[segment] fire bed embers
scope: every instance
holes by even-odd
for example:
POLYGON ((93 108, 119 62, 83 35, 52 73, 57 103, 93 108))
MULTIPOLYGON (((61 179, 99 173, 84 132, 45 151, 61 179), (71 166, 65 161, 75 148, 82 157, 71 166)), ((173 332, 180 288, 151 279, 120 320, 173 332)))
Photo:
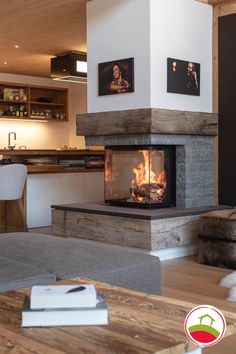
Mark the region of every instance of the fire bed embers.
POLYGON ((165 198, 165 192, 166 190, 163 184, 151 183, 153 184, 143 184, 140 186, 134 186, 130 188, 130 192, 132 196, 132 199, 127 200, 129 201, 146 203, 155 202, 162 202, 165 198))

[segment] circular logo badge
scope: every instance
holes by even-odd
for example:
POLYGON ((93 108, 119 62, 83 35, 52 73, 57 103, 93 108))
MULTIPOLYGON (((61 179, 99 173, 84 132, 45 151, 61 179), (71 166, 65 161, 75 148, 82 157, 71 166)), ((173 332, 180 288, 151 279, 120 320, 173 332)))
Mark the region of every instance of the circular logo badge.
POLYGON ((214 307, 210 305, 202 305, 194 308, 190 311, 186 317, 184 325, 185 332, 187 336, 192 342, 201 346, 210 346, 214 345, 220 341, 223 337, 225 333, 226 329, 226 322, 224 316, 221 311, 214 307))

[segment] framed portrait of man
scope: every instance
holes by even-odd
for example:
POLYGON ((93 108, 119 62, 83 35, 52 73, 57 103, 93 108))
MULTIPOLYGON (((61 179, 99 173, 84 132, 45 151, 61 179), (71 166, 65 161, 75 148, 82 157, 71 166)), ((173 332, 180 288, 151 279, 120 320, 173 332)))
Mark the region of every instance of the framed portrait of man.
POLYGON ((180 60, 172 58, 167 58, 167 92, 181 94, 200 96, 200 64, 195 62, 187 61, 180 60))
POLYGON ((102 63, 98 64, 98 84, 99 96, 109 95, 116 94, 120 94, 134 92, 134 58, 128 58, 126 59, 121 59, 102 63))

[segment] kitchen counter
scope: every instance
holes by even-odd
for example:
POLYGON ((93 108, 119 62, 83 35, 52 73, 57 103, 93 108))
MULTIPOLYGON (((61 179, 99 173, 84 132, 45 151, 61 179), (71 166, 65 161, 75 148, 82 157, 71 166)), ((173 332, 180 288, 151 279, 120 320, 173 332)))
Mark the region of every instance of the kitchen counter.
POLYGON ((104 150, 94 150, 70 149, 62 150, 64 149, 59 150, 55 149, 7 149, 0 149, 0 155, 19 156, 33 156, 31 155, 38 156, 46 156, 44 155, 53 156, 51 155, 56 156, 67 155, 71 156, 78 155, 82 156, 87 155, 91 156, 95 155, 104 155, 104 150))
POLYGON ((15 149, 11 150, 5 149, 0 149, 0 164, 17 163, 22 163, 27 165, 29 175, 30 174, 53 173, 64 173, 97 172, 104 172, 104 150, 79 150, 73 149, 69 150, 37 149, 32 150, 24 149, 15 149))
MULTIPOLYGON (((28 171, 27 185, 24 192, 23 201, 24 209, 27 216, 27 223, 29 227, 39 227, 51 225, 51 205, 53 204, 102 201, 104 197, 104 150, 47 150, 43 149, 33 150, 8 150, 2 149, 0 152, 0 167, 10 163, 22 163, 27 165, 28 171)), ((14 201, 8 203, 8 209, 10 217, 9 223, 14 229, 21 230, 20 220, 14 201)), ((4 218, 4 202, 0 202, 0 229, 3 224, 4 218)))

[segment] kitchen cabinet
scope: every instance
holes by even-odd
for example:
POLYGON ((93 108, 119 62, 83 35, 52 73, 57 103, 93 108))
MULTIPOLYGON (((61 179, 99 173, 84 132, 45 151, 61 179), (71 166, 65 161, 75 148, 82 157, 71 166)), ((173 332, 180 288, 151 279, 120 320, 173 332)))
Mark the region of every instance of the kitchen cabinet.
MULTIPOLYGON (((27 223, 29 228, 47 226, 51 225, 51 205, 55 204, 95 202, 104 200, 104 151, 92 150, 4 150, 0 150, 0 164, 9 163, 22 163, 26 164, 28 169, 27 184, 23 199, 24 203, 25 212, 27 216, 27 223)), ((21 227, 17 213, 15 213, 15 207, 13 202, 9 207, 11 208, 9 212, 11 216, 10 225, 20 231, 21 227)), ((4 205, 0 201, 0 226, 3 225, 4 205)))
POLYGON ((51 205, 59 204, 82 203, 104 201, 104 172, 91 172, 89 173, 82 173, 38 174, 33 174, 28 176, 27 185, 27 222, 29 228, 49 226, 51 225, 51 205))

